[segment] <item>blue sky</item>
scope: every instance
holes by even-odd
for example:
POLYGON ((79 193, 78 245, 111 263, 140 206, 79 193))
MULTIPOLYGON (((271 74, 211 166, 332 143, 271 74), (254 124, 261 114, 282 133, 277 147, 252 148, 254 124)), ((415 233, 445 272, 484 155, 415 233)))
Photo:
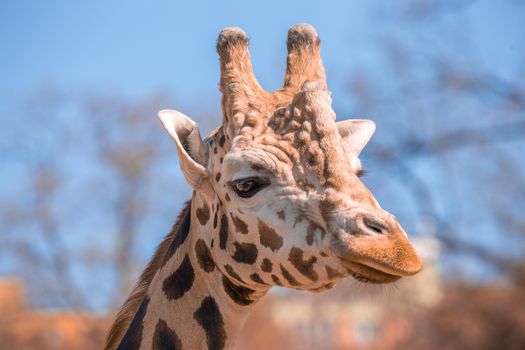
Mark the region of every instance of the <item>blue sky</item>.
MULTIPOLYGON (((91 90, 110 95, 143 96, 158 91, 168 91, 189 105, 199 104, 201 97, 217 102, 219 97, 216 86, 218 78, 218 66, 214 46, 218 31, 227 26, 241 26, 252 39, 252 54, 256 73, 262 84, 269 89, 277 88, 281 82, 284 69, 286 31, 293 24, 306 21, 317 27, 323 41, 323 56, 336 102, 344 83, 344 77, 354 66, 375 64, 374 47, 388 25, 379 22, 373 12, 397 10, 383 6, 385 1, 273 1, 257 2, 235 1, 96 1, 3 1, 0 5, 0 40, 2 47, 0 58, 0 95, 8 102, 14 97, 22 97, 40 85, 52 84, 69 89, 91 90)), ((515 56, 515 46, 520 45, 523 37, 524 10, 513 1, 457 1, 467 4, 460 13, 444 14, 440 20, 458 24, 473 34, 474 44, 486 63, 496 67, 504 74, 512 71, 511 67, 524 57, 515 56)), ((418 32, 407 35, 418 41, 418 32)))

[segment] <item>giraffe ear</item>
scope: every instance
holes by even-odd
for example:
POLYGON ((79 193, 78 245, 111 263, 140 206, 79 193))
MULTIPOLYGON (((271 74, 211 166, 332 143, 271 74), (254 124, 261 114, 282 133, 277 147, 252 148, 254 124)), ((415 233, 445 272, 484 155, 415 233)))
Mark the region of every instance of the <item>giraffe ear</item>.
POLYGON ((208 178, 208 174, 205 168, 206 164, 205 148, 201 138, 199 130, 196 123, 185 115, 175 110, 162 110, 157 114, 164 127, 176 143, 180 166, 183 173, 190 186, 195 190, 201 190, 209 183, 208 178))
POLYGON ((375 131, 376 127, 374 122, 370 120, 353 119, 351 120, 347 120, 336 123, 339 132, 344 141, 348 144, 352 153, 356 156, 358 156, 369 141, 375 131))

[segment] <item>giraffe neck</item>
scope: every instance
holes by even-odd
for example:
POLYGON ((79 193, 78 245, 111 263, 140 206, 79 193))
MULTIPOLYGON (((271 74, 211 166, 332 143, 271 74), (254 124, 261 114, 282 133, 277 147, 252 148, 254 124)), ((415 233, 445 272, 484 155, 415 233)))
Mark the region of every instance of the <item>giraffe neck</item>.
POLYGON ((120 344, 118 349, 231 349, 246 317, 252 309, 253 304, 266 293, 268 288, 257 290, 244 286, 231 276, 231 270, 224 274, 225 267, 213 257, 212 248, 214 244, 219 244, 221 225, 217 223, 221 215, 219 203, 211 205, 218 213, 213 215, 205 199, 194 193, 190 207, 171 243, 161 266, 153 278, 145 296, 120 344))

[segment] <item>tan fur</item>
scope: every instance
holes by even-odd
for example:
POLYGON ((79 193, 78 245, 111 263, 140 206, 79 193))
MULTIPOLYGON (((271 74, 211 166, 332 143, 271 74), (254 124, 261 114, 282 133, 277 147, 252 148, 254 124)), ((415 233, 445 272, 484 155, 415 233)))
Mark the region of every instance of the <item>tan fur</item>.
POLYGON ((186 202, 177 219, 172 229, 157 248, 152 258, 139 278, 137 283, 133 289, 130 295, 121 307, 115 317, 107 337, 104 349, 109 350, 116 349, 130 324, 155 275, 163 263, 165 255, 169 248, 171 243, 190 207, 190 201, 186 202))

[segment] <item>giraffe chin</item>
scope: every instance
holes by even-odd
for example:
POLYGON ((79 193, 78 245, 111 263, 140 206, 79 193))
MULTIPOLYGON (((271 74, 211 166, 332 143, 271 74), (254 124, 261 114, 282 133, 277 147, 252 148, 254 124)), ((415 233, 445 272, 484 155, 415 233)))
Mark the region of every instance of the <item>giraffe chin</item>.
POLYGON ((393 275, 372 267, 363 264, 347 261, 343 261, 345 267, 349 273, 352 277, 360 282, 366 283, 383 284, 392 283, 400 279, 402 276, 393 275))

